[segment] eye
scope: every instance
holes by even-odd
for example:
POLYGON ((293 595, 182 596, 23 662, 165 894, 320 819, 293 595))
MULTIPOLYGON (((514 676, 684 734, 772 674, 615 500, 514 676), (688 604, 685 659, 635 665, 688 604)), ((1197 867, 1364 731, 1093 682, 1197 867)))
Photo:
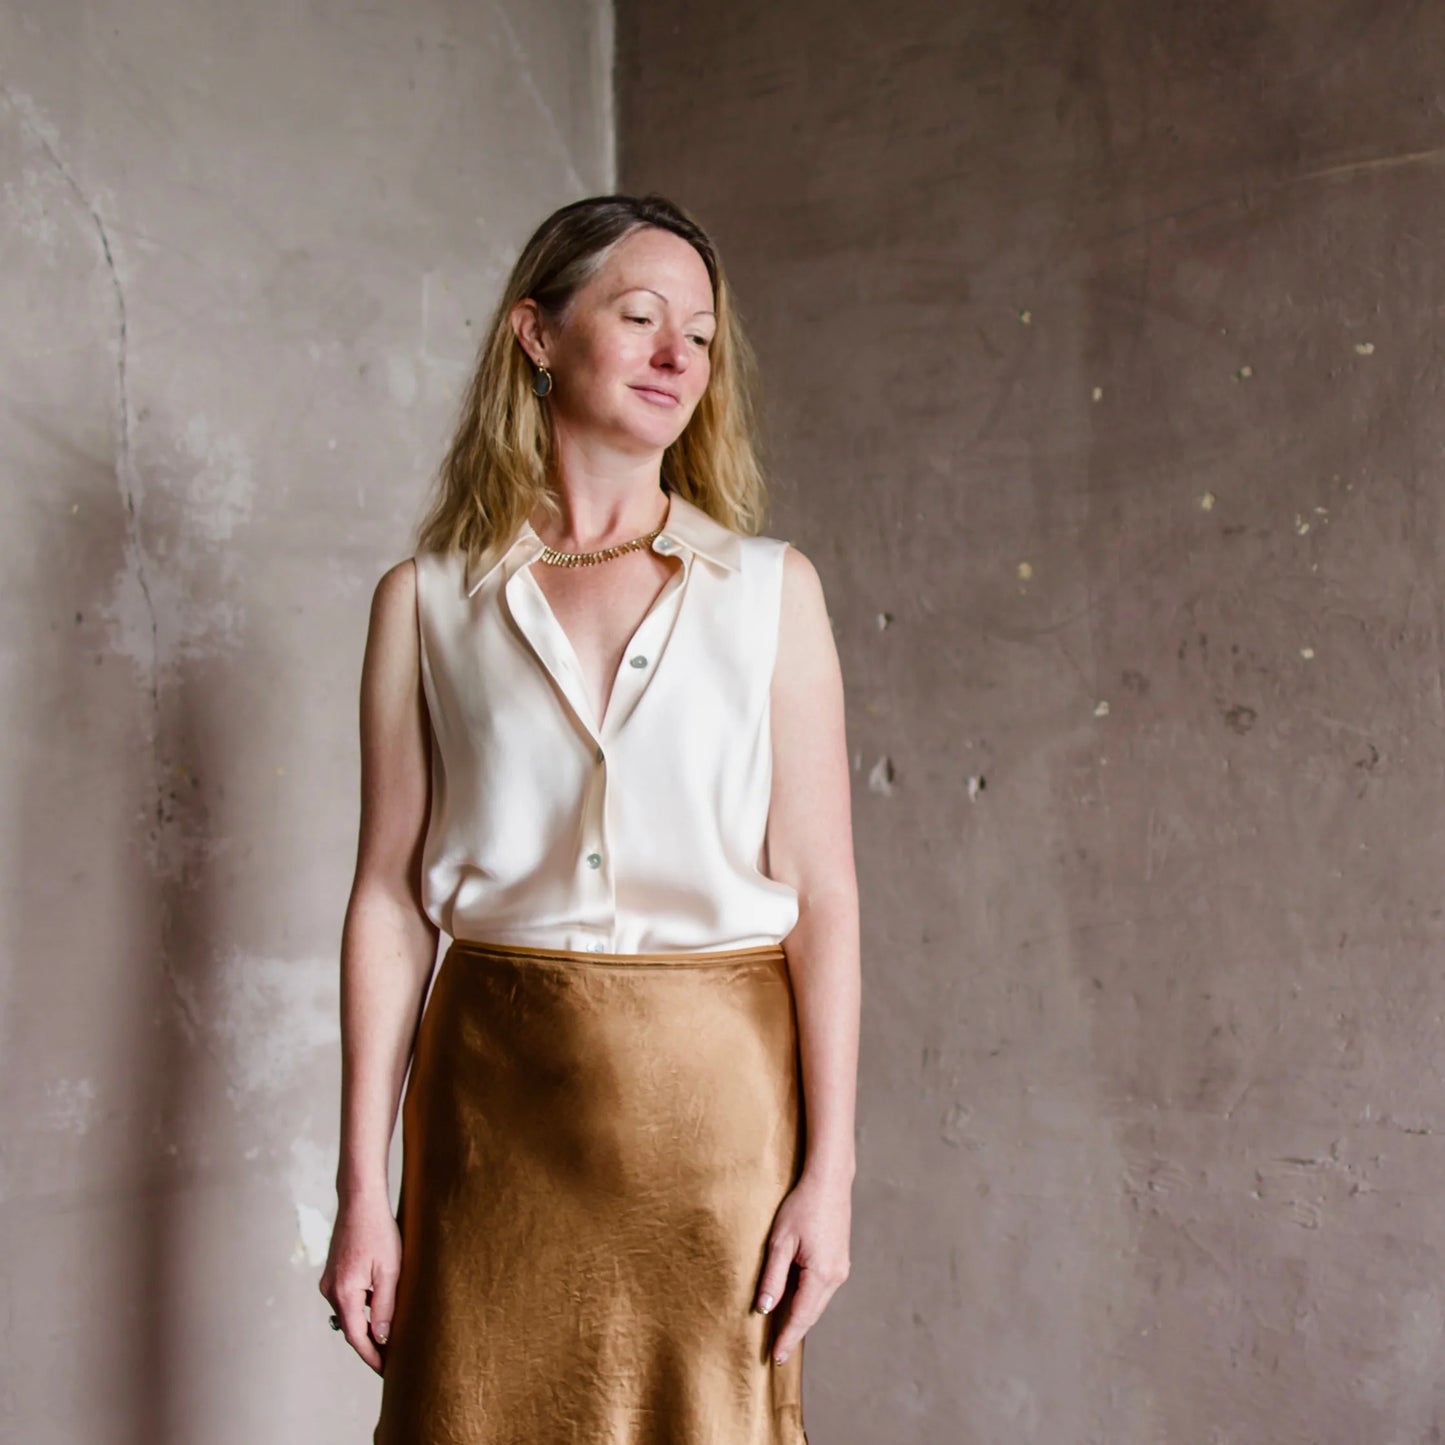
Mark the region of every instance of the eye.
POLYGON ((711 338, 699 335, 693 335, 690 339, 705 350, 709 348, 711 344, 711 338))
POLYGON ((651 318, 645 316, 633 315, 628 315, 623 318, 628 321, 643 324, 650 324, 651 318))

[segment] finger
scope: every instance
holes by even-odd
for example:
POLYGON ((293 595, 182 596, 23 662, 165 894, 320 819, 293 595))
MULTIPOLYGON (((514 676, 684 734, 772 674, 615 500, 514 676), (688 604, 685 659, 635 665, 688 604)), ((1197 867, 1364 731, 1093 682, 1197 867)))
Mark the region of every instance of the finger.
POLYGON ((790 1301, 773 1347, 774 1363, 784 1363, 793 1350, 820 1316, 834 1290, 823 1282, 815 1272, 803 1267, 799 1272, 798 1284, 790 1301))
POLYGON ((797 1250, 797 1240, 783 1235, 778 1235, 771 1240, 755 1300, 755 1307, 763 1314, 769 1313, 782 1297, 788 1283, 790 1269, 797 1250))
POLYGON ((393 1317, 397 1276, 395 1271, 378 1262, 373 1269, 373 1285, 370 1302, 370 1335, 378 1345, 384 1346, 388 1341, 393 1317))
POLYGON ((337 1282, 337 1268, 334 1261, 329 1259, 316 1286, 323 1297, 331 1306, 334 1311, 337 1306, 336 1286, 337 1282))
POLYGON ((360 1357, 376 1372, 380 1374, 382 1362, 380 1355, 368 1332, 363 1290, 358 1284, 347 1288, 343 1286, 338 1291, 339 1296, 337 1310, 342 1322, 342 1331, 348 1342, 360 1357))

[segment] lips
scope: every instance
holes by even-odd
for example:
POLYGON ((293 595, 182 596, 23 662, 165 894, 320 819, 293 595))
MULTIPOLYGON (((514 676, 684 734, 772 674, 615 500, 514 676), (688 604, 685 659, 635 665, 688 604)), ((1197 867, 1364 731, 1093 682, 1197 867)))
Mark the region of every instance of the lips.
POLYGON ((665 406, 674 406, 680 403, 680 396, 667 388, 659 386, 642 384, 644 385, 634 385, 632 389, 636 390, 639 394, 654 404, 665 406))

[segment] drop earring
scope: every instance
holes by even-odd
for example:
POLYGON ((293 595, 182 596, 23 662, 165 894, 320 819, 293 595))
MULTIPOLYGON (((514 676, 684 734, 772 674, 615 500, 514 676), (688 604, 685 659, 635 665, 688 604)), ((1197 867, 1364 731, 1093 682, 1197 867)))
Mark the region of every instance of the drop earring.
POLYGON ((535 395, 540 398, 544 398, 551 392, 553 383, 551 373, 544 363, 536 364, 536 371, 533 381, 533 390, 535 395))

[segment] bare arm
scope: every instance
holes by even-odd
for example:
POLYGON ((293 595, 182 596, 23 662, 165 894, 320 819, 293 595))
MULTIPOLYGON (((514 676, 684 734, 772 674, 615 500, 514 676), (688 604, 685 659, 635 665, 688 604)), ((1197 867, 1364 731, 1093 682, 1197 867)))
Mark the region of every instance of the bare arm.
POLYGON ((855 1170, 854 1130, 860 1001, 858 900, 851 831, 850 794, 841 674, 821 587, 812 564, 792 548, 786 553, 778 655, 772 688, 773 781, 768 836, 769 872, 798 890, 799 920, 784 942, 796 1002, 806 1123, 806 1153, 802 1180, 778 1216, 759 1293, 779 1300, 791 1260, 800 1266, 797 1294, 773 1349, 785 1359, 848 1274, 849 1197, 855 1170))
POLYGON ((428 719, 421 684, 414 566, 409 559, 387 571, 374 594, 361 685, 361 813, 356 870, 343 928, 341 955, 342 1105, 337 1221, 321 1288, 340 1313, 348 1339, 374 1369, 382 1363, 374 1342, 385 1343, 400 1252, 387 1194, 387 1158, 403 1082, 436 949, 437 930, 421 909, 420 864, 429 808, 430 768, 428 719), (371 1293, 370 1338, 363 1306, 371 1293))

